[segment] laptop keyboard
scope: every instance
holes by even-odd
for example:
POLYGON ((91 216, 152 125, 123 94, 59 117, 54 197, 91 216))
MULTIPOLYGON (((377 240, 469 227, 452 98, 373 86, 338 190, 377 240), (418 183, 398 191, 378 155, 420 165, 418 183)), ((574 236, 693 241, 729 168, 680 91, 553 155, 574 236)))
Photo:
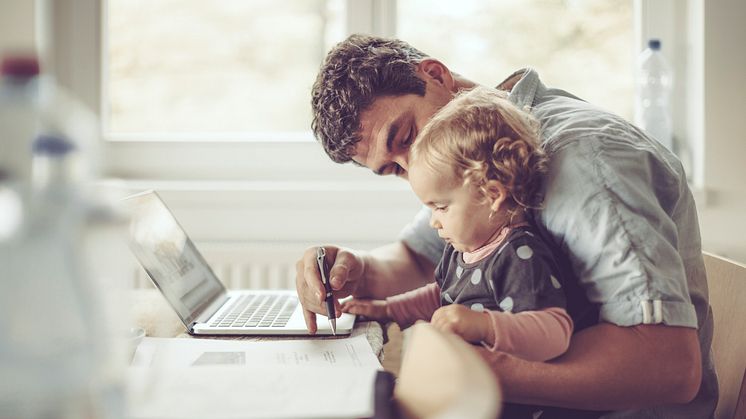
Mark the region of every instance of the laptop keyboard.
POLYGON ((284 327, 288 322, 298 303, 298 299, 294 296, 275 294, 245 294, 236 298, 226 310, 210 322, 210 327, 231 327, 235 328, 246 327, 284 327))

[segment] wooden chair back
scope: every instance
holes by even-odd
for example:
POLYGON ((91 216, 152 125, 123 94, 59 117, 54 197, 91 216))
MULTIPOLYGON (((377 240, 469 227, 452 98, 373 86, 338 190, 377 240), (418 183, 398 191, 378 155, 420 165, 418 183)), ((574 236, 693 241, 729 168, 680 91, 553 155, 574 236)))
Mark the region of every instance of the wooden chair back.
POLYGON ((707 273, 710 303, 714 318, 714 330, 712 350, 720 388, 720 395, 715 417, 717 419, 746 419, 746 271, 746 267, 742 264, 714 255, 705 253, 704 258, 707 273))

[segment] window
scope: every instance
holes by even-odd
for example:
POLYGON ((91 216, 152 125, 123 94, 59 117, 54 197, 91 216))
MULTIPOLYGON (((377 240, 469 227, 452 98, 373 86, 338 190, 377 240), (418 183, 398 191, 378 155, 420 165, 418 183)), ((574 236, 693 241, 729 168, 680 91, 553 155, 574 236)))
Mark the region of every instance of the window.
MULTIPOLYGON (((334 242, 365 240, 372 246, 389 241, 420 206, 404 181, 390 178, 377 178, 354 166, 332 164, 311 136, 309 126, 309 93, 316 69, 328 48, 351 32, 401 37, 470 79, 493 86, 518 67, 535 66, 546 83, 570 91, 591 102, 628 117, 632 114, 633 60, 647 37, 658 37, 682 56, 671 56, 677 66, 689 55, 684 8, 688 3, 671 0, 498 0, 488 2, 437 0, 213 0, 57 0, 40 2, 50 7, 51 31, 36 39, 52 57, 56 79, 99 113, 105 125, 104 176, 126 179, 131 189, 154 188, 165 191, 176 212, 186 211, 186 229, 196 231, 196 240, 228 241, 297 239, 334 242), (279 237, 272 226, 283 225, 286 236, 279 237), (272 96, 266 88, 270 82, 281 92, 272 96)), ((700 111, 681 107, 678 121, 701 121, 700 111)), ((698 75, 677 73, 687 93, 701 91, 691 88, 698 75)), ((680 96, 679 102, 703 106, 701 98, 680 96)), ((691 139, 689 126, 679 128, 678 134, 691 139)))
POLYGON ((287 139, 310 130, 309 94, 319 64, 330 47, 344 37, 343 0, 284 0, 281 5, 271 0, 219 0, 208 2, 197 0, 165 0, 151 1, 109 0, 106 12, 103 69, 103 119, 106 138, 111 139, 137 138, 146 140, 175 138, 181 140, 212 138, 264 139, 277 137, 287 139))
POLYGON ((600 2, 591 0, 524 0, 496 1, 462 0, 456 8, 452 2, 436 2, 425 0, 398 1, 397 20, 397 35, 415 45, 425 53, 441 60, 454 71, 469 79, 488 86, 495 86, 517 69, 528 66, 536 68, 545 84, 567 90, 586 100, 631 120, 633 113, 635 37, 632 0, 612 0, 600 2))
POLYGON ((527 65, 537 68, 546 84, 562 88, 625 117, 632 118, 634 60, 643 36, 655 35, 649 28, 662 28, 660 16, 673 17, 678 15, 644 7, 651 0, 539 0, 463 1, 455 8, 450 0, 285 0, 280 3, 267 0, 218 0, 206 3, 198 0, 57 0, 55 4, 57 33, 50 39, 59 65, 59 79, 95 109, 99 109, 105 132, 106 174, 111 176, 142 179, 258 181, 339 180, 353 182, 370 179, 364 170, 331 164, 309 133, 309 92, 319 64, 328 49, 348 34, 361 32, 400 37, 444 62, 454 71, 485 85, 495 85, 514 70, 527 65))

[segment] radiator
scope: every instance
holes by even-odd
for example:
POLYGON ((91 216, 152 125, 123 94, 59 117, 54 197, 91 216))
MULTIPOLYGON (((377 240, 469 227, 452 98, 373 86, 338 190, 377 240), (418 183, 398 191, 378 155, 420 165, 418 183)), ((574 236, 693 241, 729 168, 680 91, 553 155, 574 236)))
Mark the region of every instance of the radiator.
MULTIPOLYGON (((279 244, 257 243, 242 243, 238 244, 222 243, 199 244, 199 249, 216 275, 228 289, 295 289, 295 263, 302 254, 307 245, 303 243, 287 243, 279 244)), ((132 284, 133 288, 154 288, 152 282, 145 271, 137 263, 133 268, 132 284)))

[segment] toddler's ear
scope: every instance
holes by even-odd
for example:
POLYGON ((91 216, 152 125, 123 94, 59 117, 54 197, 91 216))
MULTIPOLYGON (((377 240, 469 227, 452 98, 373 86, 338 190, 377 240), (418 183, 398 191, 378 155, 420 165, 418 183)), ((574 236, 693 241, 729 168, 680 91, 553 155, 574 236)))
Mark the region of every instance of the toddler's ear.
POLYGON ((492 211, 495 212, 499 211, 502 205, 505 201, 507 197, 506 190, 504 186, 500 183, 494 180, 488 180, 484 186, 484 189, 492 211))

